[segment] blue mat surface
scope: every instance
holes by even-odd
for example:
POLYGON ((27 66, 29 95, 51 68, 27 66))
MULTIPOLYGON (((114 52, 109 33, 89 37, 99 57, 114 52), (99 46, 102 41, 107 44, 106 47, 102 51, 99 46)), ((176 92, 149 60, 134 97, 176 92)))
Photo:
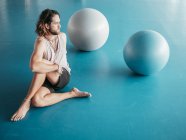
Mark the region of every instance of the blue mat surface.
POLYGON ((116 0, 112 1, 106 0, 57 0, 53 1, 39 0, 0 0, 0 91, 0 140, 10 140, 14 139, 25 140, 41 139, 50 140, 69 140, 73 139, 78 140, 144 140, 186 140, 186 86, 184 86, 186 82, 186 63, 185 59, 186 53, 186 2, 182 0, 132 0, 116 0), (29 61, 36 36, 34 32, 36 22, 41 11, 46 8, 56 9, 61 15, 62 32, 67 32, 67 24, 70 17, 75 11, 85 7, 94 8, 100 11, 107 17, 110 27, 110 34, 106 43, 101 49, 91 52, 81 52, 75 49, 68 38, 67 46, 68 50, 68 58, 72 71, 71 83, 60 92, 68 91, 75 86, 83 90, 91 91, 93 97, 88 99, 74 99, 66 100, 50 107, 40 108, 31 108, 25 119, 19 122, 10 122, 9 119, 19 106, 26 94, 33 74, 29 68, 29 61), (123 49, 130 36, 136 32, 145 29, 151 29, 160 32, 168 41, 170 48, 170 58, 168 63, 162 71, 152 76, 139 76, 132 73, 126 65, 123 59, 123 49))

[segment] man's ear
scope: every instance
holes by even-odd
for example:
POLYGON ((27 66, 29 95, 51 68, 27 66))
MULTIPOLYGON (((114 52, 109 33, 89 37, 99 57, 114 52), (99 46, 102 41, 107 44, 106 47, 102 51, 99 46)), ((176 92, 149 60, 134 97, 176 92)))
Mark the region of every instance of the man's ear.
POLYGON ((49 29, 49 25, 47 24, 45 24, 46 29, 50 30, 49 29))

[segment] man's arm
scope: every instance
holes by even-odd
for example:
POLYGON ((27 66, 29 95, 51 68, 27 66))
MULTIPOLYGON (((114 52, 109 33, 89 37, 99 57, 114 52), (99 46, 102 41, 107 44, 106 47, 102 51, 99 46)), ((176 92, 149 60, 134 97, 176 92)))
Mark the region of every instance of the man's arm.
POLYGON ((41 39, 38 39, 36 42, 34 51, 33 52, 32 56, 30 60, 30 67, 32 71, 32 72, 45 73, 46 73, 58 70, 59 66, 57 64, 53 64, 48 61, 44 59, 43 60, 44 49, 44 45, 41 39))

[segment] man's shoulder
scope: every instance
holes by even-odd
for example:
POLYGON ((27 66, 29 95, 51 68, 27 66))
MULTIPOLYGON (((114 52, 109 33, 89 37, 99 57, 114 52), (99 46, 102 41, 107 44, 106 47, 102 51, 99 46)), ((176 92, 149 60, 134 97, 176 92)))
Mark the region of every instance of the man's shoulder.
POLYGON ((42 48, 44 47, 44 41, 45 41, 44 37, 40 36, 38 36, 35 41, 35 48, 39 48, 37 47, 42 48))
POLYGON ((44 42, 45 38, 42 36, 37 36, 35 40, 37 43, 41 43, 44 42))
POLYGON ((45 40, 46 39, 42 36, 38 36, 35 41, 36 45, 40 45, 44 44, 45 40))
POLYGON ((58 34, 62 35, 66 35, 66 33, 65 32, 61 32, 58 34))
POLYGON ((62 32, 61 31, 59 35, 66 40, 66 33, 62 32))

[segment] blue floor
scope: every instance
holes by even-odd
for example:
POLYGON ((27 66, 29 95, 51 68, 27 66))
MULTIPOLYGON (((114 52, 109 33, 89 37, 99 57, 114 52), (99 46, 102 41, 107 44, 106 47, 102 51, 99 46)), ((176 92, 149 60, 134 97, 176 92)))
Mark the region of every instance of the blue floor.
POLYGON ((105 0, 57 0, 53 1, 45 0, 0 0, 0 7, 0 91, 0 140, 31 140, 35 139, 56 140, 137 140, 186 140, 186 86, 184 86, 186 82, 186 30, 186 2, 182 0, 115 0, 111 1, 105 0), (68 58, 72 71, 72 76, 69 85, 60 92, 68 91, 76 85, 79 89, 90 91, 94 96, 89 99, 72 99, 64 101, 52 106, 43 108, 32 108, 24 120, 19 122, 10 122, 9 119, 19 106, 26 94, 33 74, 29 68, 29 61, 33 48, 34 41, 37 35, 34 32, 37 19, 41 11, 46 8, 54 9, 60 11, 61 17, 62 31, 66 32, 68 20, 73 13, 78 10, 86 7, 94 8, 100 11, 107 17, 110 27, 110 34, 106 43, 101 49, 91 52, 80 52, 75 49, 68 38, 68 58), (136 32, 145 29, 151 29, 160 32, 168 41, 170 48, 170 58, 168 63, 162 71, 152 76, 139 76, 132 73, 126 65, 123 59, 123 48, 130 36, 136 32))

